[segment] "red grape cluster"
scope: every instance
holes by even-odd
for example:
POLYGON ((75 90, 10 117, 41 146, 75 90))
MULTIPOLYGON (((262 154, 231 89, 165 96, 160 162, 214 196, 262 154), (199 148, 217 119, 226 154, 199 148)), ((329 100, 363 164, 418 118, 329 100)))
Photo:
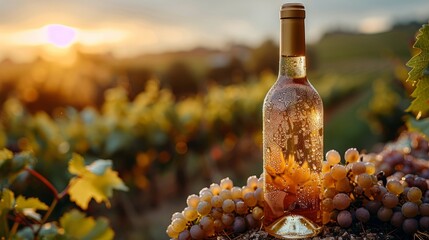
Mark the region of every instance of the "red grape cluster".
MULTIPOLYGON (((351 226, 353 222, 357 222, 367 223, 372 219, 383 222, 390 222, 392 226, 402 229, 406 234, 413 234, 420 230, 425 231, 429 231, 429 201, 428 180, 420 176, 408 174, 398 171, 387 177, 383 172, 378 170, 376 166, 382 166, 382 164, 376 164, 374 160, 374 156, 360 156, 359 152, 355 149, 348 149, 345 154, 345 158, 346 166, 340 163, 341 159, 340 154, 334 150, 329 151, 326 155, 326 161, 323 162, 323 183, 324 189, 322 205, 322 218, 324 224, 335 222, 342 227, 347 228, 351 226)), ((420 170, 425 171, 424 165, 420 170)))
POLYGON ((220 184, 211 184, 209 188, 203 188, 198 195, 190 195, 187 199, 187 207, 181 212, 177 212, 172 215, 171 222, 166 231, 168 236, 173 239, 185 240, 210 238, 220 233, 242 233, 250 229, 260 227, 263 214, 263 179, 252 176, 248 178, 246 186, 240 187, 233 186, 233 182, 228 178, 222 179, 220 184))

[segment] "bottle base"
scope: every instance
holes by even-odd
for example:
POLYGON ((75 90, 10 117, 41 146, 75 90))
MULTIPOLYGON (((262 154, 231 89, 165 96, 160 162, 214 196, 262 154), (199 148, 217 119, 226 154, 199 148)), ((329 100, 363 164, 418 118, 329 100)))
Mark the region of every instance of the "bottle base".
POLYGON ((310 220, 302 216, 298 215, 288 215, 279 219, 273 223, 269 226, 264 229, 269 234, 275 237, 283 239, 296 239, 312 237, 318 235, 322 231, 322 227, 319 226, 310 220))

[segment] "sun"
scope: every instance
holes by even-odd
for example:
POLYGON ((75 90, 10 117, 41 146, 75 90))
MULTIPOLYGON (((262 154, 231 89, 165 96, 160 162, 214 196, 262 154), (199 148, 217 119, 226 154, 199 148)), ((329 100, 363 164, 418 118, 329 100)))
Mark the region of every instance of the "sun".
POLYGON ((51 24, 47 25, 43 28, 45 37, 46 37, 47 42, 57 47, 61 48, 65 48, 69 47, 74 43, 76 42, 76 37, 77 33, 76 29, 73 28, 65 25, 59 24, 51 24))

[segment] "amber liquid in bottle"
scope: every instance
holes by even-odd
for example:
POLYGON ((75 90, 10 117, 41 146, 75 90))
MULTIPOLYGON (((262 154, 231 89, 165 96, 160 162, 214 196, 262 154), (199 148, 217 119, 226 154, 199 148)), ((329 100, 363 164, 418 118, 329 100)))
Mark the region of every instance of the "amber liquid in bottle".
POLYGON ((321 195, 321 168, 323 157, 323 105, 320 96, 307 79, 306 72, 304 23, 305 13, 303 4, 286 4, 282 6, 281 17, 280 62, 279 77, 266 96, 263 107, 263 148, 264 170, 264 196, 265 200, 264 215, 264 226, 266 231, 273 236, 288 239, 304 238, 317 235, 321 229, 321 211, 320 207, 321 195))

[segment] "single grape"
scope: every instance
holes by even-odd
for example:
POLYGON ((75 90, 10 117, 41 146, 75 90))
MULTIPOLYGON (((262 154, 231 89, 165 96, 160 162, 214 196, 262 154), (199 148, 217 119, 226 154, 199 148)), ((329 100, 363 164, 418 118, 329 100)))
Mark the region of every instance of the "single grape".
POLYGON ((378 210, 377 215, 378 219, 384 222, 390 221, 391 218, 393 214, 393 210, 389 208, 387 208, 383 206, 378 210))
POLYGON ((222 189, 219 185, 220 184, 213 183, 210 185, 210 189, 213 195, 218 195, 222 189))
POLYGON ((350 227, 352 223, 352 215, 349 211, 343 210, 339 212, 337 216, 337 222, 341 227, 346 228, 350 227))
POLYGON ((340 154, 335 150, 331 150, 326 153, 326 159, 329 164, 329 165, 333 165, 338 164, 341 160, 340 154))
POLYGON ((167 228, 166 232, 169 237, 172 238, 177 238, 179 235, 179 233, 173 230, 172 224, 171 226, 170 224, 167 228))
POLYGON ((333 198, 337 193, 338 192, 334 189, 336 188, 326 188, 324 191, 324 197, 327 198, 333 198))
POLYGON ((344 158, 345 158, 346 162, 351 163, 353 163, 359 160, 359 153, 356 148, 351 148, 347 150, 346 150, 344 158))
POLYGON ((235 205, 236 213, 240 215, 246 214, 248 211, 248 206, 243 202, 245 201, 239 200, 235 203, 235 205))
POLYGON ((202 191, 204 192, 200 193, 200 201, 205 201, 210 202, 212 197, 213 197, 213 193, 210 191, 202 191))
POLYGON ((410 235, 416 233, 418 229, 418 223, 416 219, 412 218, 409 218, 405 219, 402 225, 402 228, 404 232, 410 234, 410 235))
POLYGON ((339 180, 345 178, 347 174, 346 168, 342 165, 338 164, 335 164, 331 169, 331 177, 336 180, 339 180))
POLYGON ((233 229, 234 233, 243 233, 246 229, 246 223, 244 218, 239 216, 235 217, 233 224, 233 229))
POLYGON ((225 178, 220 181, 220 185, 221 189, 224 189, 231 190, 233 186, 233 181, 227 177, 228 178, 225 178))
POLYGON ((198 213, 202 216, 204 216, 210 213, 210 212, 212 208, 211 203, 205 201, 201 201, 198 205, 197 209, 198 213))
POLYGON ((416 177, 414 180, 414 186, 420 188, 422 192, 426 192, 428 189, 429 188, 428 183, 427 183, 425 178, 420 177, 416 177))
POLYGON ((366 172, 367 173, 371 175, 375 173, 376 170, 375 165, 371 162, 365 162, 366 172))
POLYGON ((257 226, 257 222, 252 215, 253 214, 247 214, 245 217, 246 222, 251 229, 256 227, 257 226))
POLYGON ((234 211, 235 209, 235 204, 233 200, 229 199, 228 199, 224 201, 222 205, 222 209, 224 213, 230 213, 234 211))
POLYGON ((211 194, 211 190, 209 188, 205 187, 206 188, 201 189, 199 193, 199 196, 201 196, 207 192, 210 192, 211 194))
POLYGON ((336 181, 335 185, 335 189, 339 192, 343 192, 348 193, 352 191, 353 189, 351 184, 350 183, 348 178, 347 177, 336 181))
POLYGON ((242 196, 240 197, 244 198, 245 195, 250 192, 254 192, 254 191, 253 189, 246 186, 243 186, 241 190, 242 196))
POLYGON ((349 196, 343 193, 338 193, 333 199, 333 204, 334 208, 339 210, 343 210, 349 207, 351 202, 351 200, 349 196))
POLYGON ((422 192, 419 188, 415 187, 411 187, 408 191, 407 193, 407 197, 409 201, 413 202, 417 202, 421 200, 422 196, 422 192))
POLYGON ((256 206, 257 202, 257 200, 253 192, 249 192, 245 194, 243 198, 244 201, 247 206, 252 207, 256 206))
POLYGON ((190 221, 194 221, 198 216, 197 210, 195 208, 187 207, 183 210, 183 212, 182 213, 186 220, 190 221))
POLYGON ((370 175, 366 173, 364 173, 357 176, 357 184, 363 188, 367 188, 371 187, 373 183, 372 184, 372 179, 370 175))
POLYGON ((428 231, 429 229, 429 217, 427 216, 423 216, 425 217, 421 217, 419 221, 420 228, 425 231, 428 231))
POLYGON ((204 239, 205 235, 204 231, 200 226, 200 225, 196 224, 198 225, 193 225, 190 229, 190 234, 193 239, 204 239))
POLYGON ((392 216, 390 222, 394 227, 401 227, 405 218, 402 213, 401 211, 395 211, 392 216))
POLYGON ((189 230, 186 229, 180 233, 178 237, 178 240, 189 240, 191 237, 189 230))
POLYGON ((232 195, 231 191, 227 189, 223 189, 219 194, 220 197, 224 200, 228 199, 232 199, 232 195))
POLYGON ((255 207, 254 207, 252 211, 252 215, 254 219, 259 221, 260 220, 261 220, 264 214, 264 213, 263 209, 257 206, 255 207))
POLYGON ((354 162, 352 165, 351 169, 353 174, 356 175, 358 175, 366 172, 366 168, 365 163, 361 162, 354 162))
POLYGON ((212 207, 217 207, 215 208, 222 207, 223 199, 219 196, 215 195, 217 196, 213 196, 211 200, 211 203, 212 207))
POLYGON ((227 226, 229 226, 233 224, 234 219, 234 215, 230 213, 224 213, 221 218, 222 223, 227 226))
POLYGON ((189 207, 195 208, 197 207, 200 200, 200 197, 194 194, 193 194, 189 196, 188 196, 187 200, 186 200, 188 208, 189 207))
POLYGON ((379 201, 369 201, 365 204, 365 208, 369 211, 371 215, 376 215, 378 211, 382 205, 383 204, 379 201))
POLYGON ((172 221, 175 219, 180 218, 185 219, 185 218, 181 212, 176 212, 172 215, 171 220, 172 221))
POLYGON ((176 218, 178 219, 174 219, 171 224, 173 230, 178 233, 182 232, 186 227, 186 226, 188 222, 187 220, 180 218, 176 218))
POLYGON ((357 209, 355 213, 356 214, 356 218, 361 222, 365 223, 369 221, 370 217, 370 214, 368 210, 362 207, 361 207, 357 209))
POLYGON ((248 187, 254 190, 257 188, 258 184, 258 178, 255 176, 250 176, 247 180, 247 187, 248 187))
POLYGON ((209 231, 209 230, 214 228, 214 222, 212 218, 208 216, 203 216, 205 217, 202 217, 199 223, 204 231, 209 231))
POLYGON ((413 218, 414 217, 418 214, 419 210, 419 208, 417 204, 412 202, 407 202, 403 204, 401 210, 402 208, 402 213, 405 217, 409 218, 413 218))
POLYGON ((425 216, 429 216, 429 203, 423 203, 419 206, 420 214, 420 215, 425 216))
POLYGON ((389 182, 388 180, 386 187, 388 190, 388 191, 397 195, 401 194, 404 190, 404 186, 397 180, 390 180, 389 182))
POLYGON ((394 208, 397 204, 398 206, 399 201, 398 197, 394 194, 389 192, 383 195, 382 202, 385 207, 390 208, 394 208))
POLYGON ((241 188, 239 187, 233 187, 231 190, 232 199, 235 200, 241 198, 242 196, 241 188))

